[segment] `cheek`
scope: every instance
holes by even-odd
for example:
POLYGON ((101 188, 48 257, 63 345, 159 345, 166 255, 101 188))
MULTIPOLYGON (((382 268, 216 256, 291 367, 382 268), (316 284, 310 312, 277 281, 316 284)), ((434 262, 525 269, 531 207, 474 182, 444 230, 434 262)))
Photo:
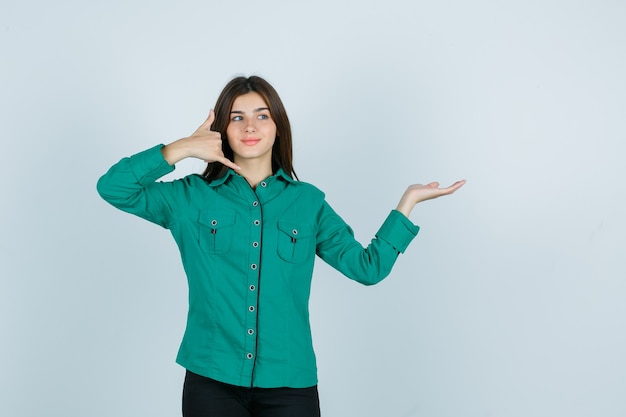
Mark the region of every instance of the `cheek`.
POLYGON ((271 124, 273 125, 269 126, 268 130, 274 137, 278 135, 277 129, 275 124, 271 124))

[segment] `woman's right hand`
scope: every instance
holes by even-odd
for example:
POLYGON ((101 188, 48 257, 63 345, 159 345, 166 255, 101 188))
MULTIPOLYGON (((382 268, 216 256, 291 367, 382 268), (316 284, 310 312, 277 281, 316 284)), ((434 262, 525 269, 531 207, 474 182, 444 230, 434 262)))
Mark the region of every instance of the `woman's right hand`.
POLYGON ((208 163, 213 162, 219 162, 226 166, 239 171, 241 168, 225 157, 222 150, 222 143, 221 134, 210 129, 215 117, 213 109, 211 109, 208 117, 205 121, 191 136, 180 139, 165 146, 161 150, 165 160, 172 166, 181 160, 189 157, 193 157, 201 159, 208 163))

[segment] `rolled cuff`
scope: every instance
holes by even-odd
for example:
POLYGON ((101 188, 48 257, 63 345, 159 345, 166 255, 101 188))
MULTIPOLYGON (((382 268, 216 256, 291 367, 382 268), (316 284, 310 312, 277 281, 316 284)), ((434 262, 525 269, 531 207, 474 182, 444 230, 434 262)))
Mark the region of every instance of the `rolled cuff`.
POLYGON ((405 216, 397 210, 392 210, 391 212, 377 233, 376 237, 385 241, 395 248, 399 253, 403 253, 418 233, 420 228, 414 224, 405 216))
POLYGON ((168 165, 168 163, 164 158, 161 149, 165 146, 161 144, 138 153, 130 157, 130 166, 138 182, 144 186, 151 184, 161 177, 175 170, 175 166, 168 165))

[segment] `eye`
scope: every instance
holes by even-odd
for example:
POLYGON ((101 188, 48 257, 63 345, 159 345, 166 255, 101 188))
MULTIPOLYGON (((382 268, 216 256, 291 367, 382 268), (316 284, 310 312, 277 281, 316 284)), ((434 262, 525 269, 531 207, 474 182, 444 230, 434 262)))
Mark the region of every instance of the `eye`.
POLYGON ((233 117, 232 117, 231 121, 239 121, 243 120, 242 116, 237 115, 233 117))
POLYGON ((270 119, 270 116, 266 114, 260 114, 257 119, 264 120, 270 119))

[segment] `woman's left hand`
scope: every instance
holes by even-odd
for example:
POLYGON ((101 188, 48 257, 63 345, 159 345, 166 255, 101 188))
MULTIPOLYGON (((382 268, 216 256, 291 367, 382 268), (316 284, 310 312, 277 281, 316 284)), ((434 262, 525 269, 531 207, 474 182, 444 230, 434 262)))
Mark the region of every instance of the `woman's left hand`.
POLYGON ((414 184, 409 186, 403 195, 398 205, 397 210, 403 213, 407 217, 409 217, 410 212, 417 203, 453 193, 466 183, 465 179, 457 182, 446 188, 439 188, 439 182, 433 182, 425 185, 419 184, 414 184))

